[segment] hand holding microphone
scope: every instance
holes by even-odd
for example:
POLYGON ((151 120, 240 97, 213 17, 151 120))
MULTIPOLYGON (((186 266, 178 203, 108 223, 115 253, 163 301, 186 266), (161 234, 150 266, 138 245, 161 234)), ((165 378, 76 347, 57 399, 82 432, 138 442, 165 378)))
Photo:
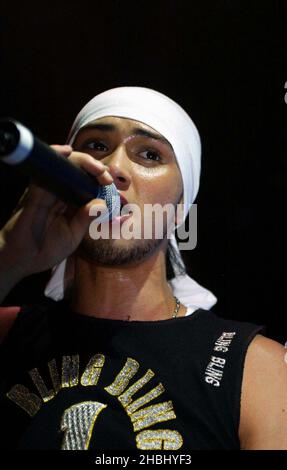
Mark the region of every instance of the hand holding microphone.
POLYGON ((38 140, 22 125, 10 120, 0 122, 0 159, 4 163, 13 165, 18 168, 24 173, 30 175, 33 184, 26 190, 12 216, 0 232, 0 270, 4 270, 7 276, 11 278, 10 284, 14 284, 24 277, 30 274, 43 271, 50 268, 74 252, 87 232, 91 220, 89 213, 91 206, 96 205, 100 208, 109 208, 100 216, 111 219, 120 212, 120 198, 112 179, 102 162, 93 159, 90 155, 78 152, 74 152, 68 146, 56 146, 52 148, 38 140), (67 217, 65 211, 67 207, 72 209, 72 217, 67 217))
MULTIPOLYGON (((99 184, 80 168, 74 165, 68 160, 59 155, 46 144, 33 135, 30 130, 17 121, 10 119, 0 120, 0 161, 17 168, 30 177, 32 181, 56 195, 63 200, 79 206, 83 205, 95 198, 105 200, 108 208, 108 211, 105 217, 101 218, 101 221, 111 219, 119 213, 120 209, 120 197, 114 184, 107 185, 99 184)), ((99 170, 102 169, 102 165, 98 165, 99 170)))

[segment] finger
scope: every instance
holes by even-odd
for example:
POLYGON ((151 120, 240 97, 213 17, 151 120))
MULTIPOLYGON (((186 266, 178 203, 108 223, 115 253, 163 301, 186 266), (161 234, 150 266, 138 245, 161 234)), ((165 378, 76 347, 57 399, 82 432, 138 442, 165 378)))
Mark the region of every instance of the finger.
POLYGON ((75 246, 76 248, 84 236, 91 222, 90 210, 93 206, 93 213, 95 213, 95 207, 102 211, 107 210, 107 206, 104 200, 100 199, 94 199, 83 207, 79 209, 75 215, 68 222, 73 238, 75 246))
POLYGON ((106 184, 110 184, 113 182, 113 178, 109 171, 109 167, 105 165, 100 161, 95 159, 91 156, 87 154, 79 152, 73 152, 69 158, 73 162, 92 175, 96 177, 100 184, 104 185, 106 184))
POLYGON ((68 145, 62 145, 54 144, 49 146, 57 152, 65 156, 69 156, 72 152, 73 150, 72 146, 68 145))

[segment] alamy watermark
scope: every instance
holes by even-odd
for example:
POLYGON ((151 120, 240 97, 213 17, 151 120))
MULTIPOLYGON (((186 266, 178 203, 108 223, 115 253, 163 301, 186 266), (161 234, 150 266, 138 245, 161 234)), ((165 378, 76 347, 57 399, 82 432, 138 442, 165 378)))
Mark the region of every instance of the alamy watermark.
POLYGON ((176 229, 178 241, 179 250, 191 250, 195 248, 197 244, 197 204, 192 204, 189 209, 189 213, 184 222, 183 213, 183 206, 179 205, 167 204, 163 205, 158 204, 144 204, 143 209, 136 204, 126 204, 122 209, 119 216, 115 217, 112 221, 100 222, 99 221, 107 210, 104 206, 93 205, 90 209, 89 215, 96 218, 92 221, 89 227, 89 235, 93 240, 102 239, 123 239, 127 240, 136 239, 162 239, 166 236, 169 240, 176 229), (186 223, 189 225, 186 229, 186 223))

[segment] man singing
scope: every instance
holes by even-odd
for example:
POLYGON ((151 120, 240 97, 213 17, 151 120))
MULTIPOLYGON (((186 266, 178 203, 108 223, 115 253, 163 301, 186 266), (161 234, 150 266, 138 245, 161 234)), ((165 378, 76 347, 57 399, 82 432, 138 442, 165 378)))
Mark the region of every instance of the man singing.
MULTIPOLYGON (((57 151, 89 173, 102 185, 115 184, 120 195, 123 208, 136 207, 106 224, 109 229, 118 228, 121 236, 98 237, 91 228, 96 221, 90 216, 92 207, 105 208, 105 201, 97 199, 78 209, 61 201, 54 195, 33 185, 28 188, 12 216, 0 232, 0 295, 2 302, 15 284, 28 275, 53 268, 53 274, 45 290, 47 303, 20 307, 2 307, 0 314, 1 336, 1 420, 5 434, 3 448, 87 450, 92 449, 190 450, 197 449, 287 449, 287 373, 284 347, 262 335, 262 327, 249 323, 223 320, 210 311, 216 300, 212 293, 198 284, 186 274, 173 229, 183 224, 199 188, 201 148, 199 134, 191 118, 177 103, 157 91, 139 87, 119 87, 99 94, 82 109, 71 128, 67 146, 53 146, 57 151), (162 235, 146 238, 144 230, 150 221, 145 212, 146 206, 174 206, 174 222, 168 217, 162 220, 162 235), (138 237, 126 237, 127 227, 137 231, 138 237)), ((104 224, 98 223, 97 228, 101 230, 104 224)))

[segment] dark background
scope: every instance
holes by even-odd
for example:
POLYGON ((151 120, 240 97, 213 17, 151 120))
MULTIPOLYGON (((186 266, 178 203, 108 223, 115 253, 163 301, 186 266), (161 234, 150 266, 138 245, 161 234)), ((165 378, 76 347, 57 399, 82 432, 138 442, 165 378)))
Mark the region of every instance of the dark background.
MULTIPOLYGON (((1 35, 1 115, 14 117, 28 126, 47 143, 64 143, 72 121, 83 105, 95 95, 112 87, 128 85, 151 87, 166 94, 183 106, 193 119, 200 131, 203 147, 201 186, 198 197, 198 243, 196 249, 184 255, 190 274, 200 283, 212 290, 219 299, 214 311, 224 317, 266 324, 269 336, 284 343, 287 339, 285 289, 286 267, 285 257, 286 141, 287 105, 284 100, 287 77, 286 62, 286 35, 287 11, 283 1, 215 1, 211 2, 179 1, 95 1, 28 3, 2 2, 1 35)), ((0 225, 7 220, 27 182, 2 165, 0 170, 0 225)), ((15 288, 6 300, 8 304, 19 304, 40 299, 49 272, 26 279, 15 288)))

